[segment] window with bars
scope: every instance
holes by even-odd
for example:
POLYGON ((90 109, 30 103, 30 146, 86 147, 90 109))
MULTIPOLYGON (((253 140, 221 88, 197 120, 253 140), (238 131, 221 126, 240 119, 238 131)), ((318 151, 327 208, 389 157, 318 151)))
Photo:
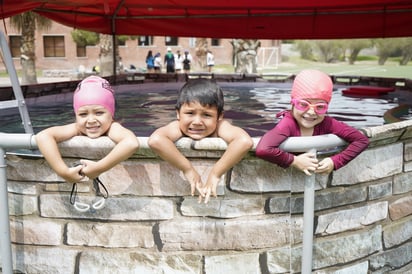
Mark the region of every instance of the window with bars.
POLYGON ((153 36, 139 36, 138 41, 138 46, 149 46, 153 45, 153 36))

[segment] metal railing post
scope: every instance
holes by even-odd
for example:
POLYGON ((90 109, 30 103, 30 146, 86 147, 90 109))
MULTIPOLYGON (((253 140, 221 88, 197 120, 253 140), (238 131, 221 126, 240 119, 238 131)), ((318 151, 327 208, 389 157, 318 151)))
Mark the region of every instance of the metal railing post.
POLYGON ((9 212, 8 197, 7 182, 6 169, 5 150, 0 147, 0 242, 2 265, 2 273, 7 274, 13 274, 11 243, 10 233, 9 212))
MULTIPOLYGON (((314 217, 314 211, 315 189, 315 173, 310 176, 306 176, 304 183, 304 205, 303 212, 304 210, 303 231, 303 243, 302 250, 301 273, 304 274, 308 274, 312 273, 313 244, 314 217)), ((316 150, 313 149, 309 151, 316 154, 316 150)))

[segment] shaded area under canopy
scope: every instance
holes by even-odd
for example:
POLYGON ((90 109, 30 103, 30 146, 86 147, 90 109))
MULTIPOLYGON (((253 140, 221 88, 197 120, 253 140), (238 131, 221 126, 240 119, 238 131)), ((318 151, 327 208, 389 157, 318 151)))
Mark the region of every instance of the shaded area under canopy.
POLYGON ((318 39, 399 37, 412 36, 412 0, 315 0, 311 1, 303 0, 280 1, 266 0, 253 1, 249 0, 239 0, 235 1, 223 0, 196 1, 190 0, 81 0, 71 1, 63 0, 45 1, 23 0, 3 0, 0 4, 0 18, 5 18, 30 10, 70 27, 108 34, 129 35, 147 35, 193 37, 237 38, 262 39, 318 39))

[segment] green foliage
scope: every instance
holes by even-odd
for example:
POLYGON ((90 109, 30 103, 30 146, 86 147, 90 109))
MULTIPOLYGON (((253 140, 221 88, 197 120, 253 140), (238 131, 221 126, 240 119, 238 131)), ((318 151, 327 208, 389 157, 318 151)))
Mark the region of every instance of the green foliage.
POLYGON ((295 45, 296 48, 300 53, 301 58, 305 60, 314 60, 313 50, 312 43, 307 40, 298 40, 296 44, 295 45))
POLYGON ((124 43, 131 38, 129 37, 131 36, 125 35, 117 35, 116 37, 119 42, 124 43))
POLYGON ((99 34, 94 32, 91 32, 83 30, 76 29, 71 32, 71 33, 73 41, 79 46, 82 46, 95 45, 99 43, 99 34))
POLYGON ((358 55, 356 59, 356 61, 374 61, 378 60, 378 57, 376 56, 370 56, 362 55, 358 55))

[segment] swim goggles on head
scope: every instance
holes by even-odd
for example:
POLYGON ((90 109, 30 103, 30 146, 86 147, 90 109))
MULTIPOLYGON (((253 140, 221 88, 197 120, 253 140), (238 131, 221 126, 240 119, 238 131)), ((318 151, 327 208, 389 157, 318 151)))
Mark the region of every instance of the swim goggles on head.
POLYGON ((312 104, 306 100, 302 99, 292 99, 291 102, 294 107, 300 111, 306 111, 310 109, 308 108, 313 108, 316 114, 324 114, 327 112, 328 108, 328 103, 324 102, 320 102, 318 103, 312 104))

